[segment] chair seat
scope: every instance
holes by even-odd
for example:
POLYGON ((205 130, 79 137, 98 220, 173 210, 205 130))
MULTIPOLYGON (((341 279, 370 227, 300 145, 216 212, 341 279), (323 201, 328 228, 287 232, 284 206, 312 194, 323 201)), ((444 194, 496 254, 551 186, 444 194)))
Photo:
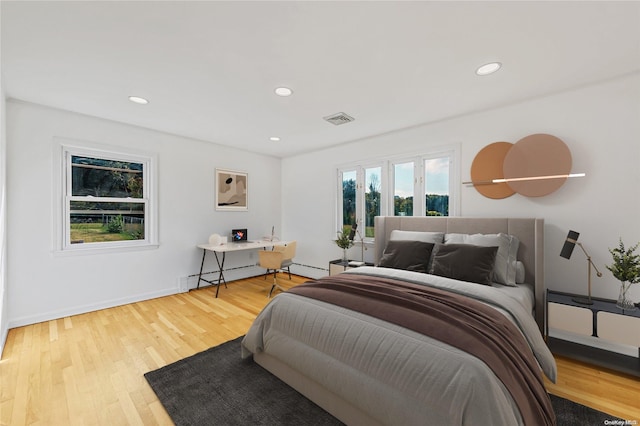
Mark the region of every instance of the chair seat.
POLYGON ((266 269, 265 278, 266 279, 267 274, 273 272, 273 283, 268 295, 270 297, 274 289, 278 288, 283 291, 285 290, 277 284, 277 271, 286 269, 289 275, 289 279, 291 279, 290 267, 293 263, 292 259, 295 255, 296 246, 296 242, 294 241, 282 246, 275 246, 272 251, 263 250, 258 252, 259 256, 259 266, 266 269))
POLYGON ((283 260, 283 261, 281 265, 282 268, 291 266, 293 263, 292 259, 283 260))

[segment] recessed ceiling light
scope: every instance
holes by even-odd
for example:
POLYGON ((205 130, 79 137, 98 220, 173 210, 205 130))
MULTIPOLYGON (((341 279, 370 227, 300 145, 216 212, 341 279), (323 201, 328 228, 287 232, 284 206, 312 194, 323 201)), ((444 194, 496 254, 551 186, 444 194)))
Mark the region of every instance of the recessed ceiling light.
POLYGON ((147 104, 150 102, 146 99, 141 97, 135 96, 129 96, 128 100, 129 99, 132 102, 139 104, 147 104))
POLYGON ((492 62, 481 66, 476 70, 476 74, 480 76, 488 75, 493 73, 497 71, 501 68, 501 63, 497 62, 492 62))
POLYGON ((291 95, 293 92, 290 88, 284 87, 279 87, 275 89, 275 93, 280 96, 286 97, 291 95))
POLYGON ((273 136, 269 138, 271 142, 272 141, 280 141, 280 137, 273 136))

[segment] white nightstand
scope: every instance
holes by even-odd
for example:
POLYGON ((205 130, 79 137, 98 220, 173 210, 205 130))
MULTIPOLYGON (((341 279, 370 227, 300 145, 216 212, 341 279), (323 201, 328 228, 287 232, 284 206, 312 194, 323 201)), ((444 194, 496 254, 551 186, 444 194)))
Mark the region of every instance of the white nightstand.
POLYGON ((362 265, 348 264, 354 261, 344 261, 341 259, 336 259, 338 260, 333 260, 329 262, 329 275, 334 275, 359 266, 374 266, 373 263, 366 262, 362 265))

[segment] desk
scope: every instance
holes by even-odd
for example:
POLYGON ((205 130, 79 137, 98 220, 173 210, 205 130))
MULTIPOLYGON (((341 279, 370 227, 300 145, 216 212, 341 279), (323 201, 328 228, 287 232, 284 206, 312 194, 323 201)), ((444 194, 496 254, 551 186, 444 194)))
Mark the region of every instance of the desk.
POLYGON ((280 245, 286 245, 287 241, 279 241, 257 240, 259 241, 239 242, 233 242, 220 245, 201 244, 196 246, 203 250, 203 254, 200 271, 198 277, 197 289, 199 287, 201 281, 217 286, 216 291, 216 298, 218 297, 219 287, 220 283, 224 283, 226 288, 226 281, 224 277, 224 265, 227 252, 264 249, 280 245), (204 263, 208 251, 213 252, 219 269, 219 274, 217 280, 209 280, 202 278, 204 263), (221 258, 218 254, 222 254, 221 258))

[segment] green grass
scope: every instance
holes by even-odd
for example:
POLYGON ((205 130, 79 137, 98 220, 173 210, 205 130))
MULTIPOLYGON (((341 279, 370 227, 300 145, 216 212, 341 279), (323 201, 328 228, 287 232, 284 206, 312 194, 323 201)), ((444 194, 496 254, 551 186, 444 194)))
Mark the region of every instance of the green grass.
POLYGON ((71 224, 71 241, 81 241, 85 243, 98 242, 119 241, 141 239, 134 236, 133 233, 138 232, 142 235, 144 230, 142 225, 126 225, 127 232, 117 233, 112 233, 108 232, 106 227, 99 223, 84 223, 82 224, 71 224))

